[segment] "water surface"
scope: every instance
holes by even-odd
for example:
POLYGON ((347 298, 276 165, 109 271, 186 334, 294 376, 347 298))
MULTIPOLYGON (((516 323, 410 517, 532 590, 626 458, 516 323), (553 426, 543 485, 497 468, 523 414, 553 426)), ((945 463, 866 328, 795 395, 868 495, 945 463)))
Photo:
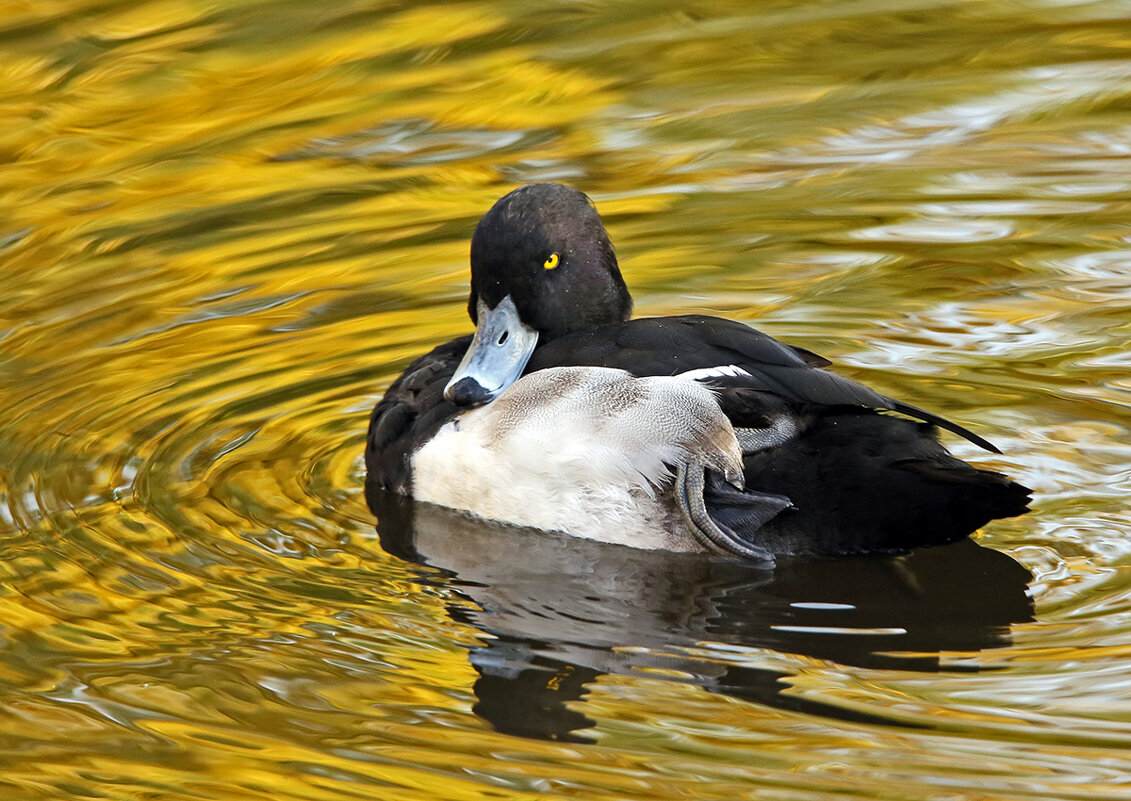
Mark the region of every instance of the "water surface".
POLYGON ((0 693, 0 791, 12 799, 710 799, 1125 799, 1131 792, 1131 368, 1131 4, 1123 2, 653 2, 306 3, 296 0, 0 0, 0 693), (948 438, 956 454, 1011 474, 1038 492, 1034 514, 988 526, 975 541, 897 559, 790 565, 770 574, 729 564, 520 534, 390 502, 378 521, 365 506, 361 457, 369 408, 413 356, 466 330, 467 243, 476 220, 503 192, 530 180, 565 180, 592 195, 605 216, 640 315, 710 312, 742 320, 833 359, 847 376, 971 426, 1003 448, 999 458, 948 438))

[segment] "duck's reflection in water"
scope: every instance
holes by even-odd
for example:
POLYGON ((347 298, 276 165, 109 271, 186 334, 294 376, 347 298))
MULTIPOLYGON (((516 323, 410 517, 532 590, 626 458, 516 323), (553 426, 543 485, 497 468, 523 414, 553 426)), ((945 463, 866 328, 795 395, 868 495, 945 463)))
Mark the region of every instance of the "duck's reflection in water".
MULTIPOLYGON (((785 673, 728 660, 725 652, 701 655, 713 643, 805 655, 852 666, 929 671, 939 669, 938 652, 979 650, 1008 644, 1010 624, 1032 620, 1028 570, 1009 557, 968 540, 899 557, 783 562, 771 571, 713 557, 647 551, 497 525, 373 489, 367 493, 383 547, 390 553, 447 572, 446 584, 471 603, 451 604, 452 617, 492 635, 487 643, 472 650, 470 660, 478 673, 475 711, 500 732, 556 740, 589 741, 580 731, 595 724, 581 712, 586 686, 603 674, 631 674, 647 668, 663 668, 706 689, 776 707, 853 720, 891 721, 786 693, 785 673)), ((422 573, 422 581, 435 582, 435 574, 422 573)))

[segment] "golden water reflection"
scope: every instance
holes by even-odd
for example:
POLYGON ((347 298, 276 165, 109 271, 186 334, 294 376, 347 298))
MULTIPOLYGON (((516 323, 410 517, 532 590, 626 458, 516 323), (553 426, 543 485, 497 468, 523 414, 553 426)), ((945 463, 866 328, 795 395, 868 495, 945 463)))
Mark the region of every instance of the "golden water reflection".
POLYGON ((409 3, 222 0, 0 0, 0 405, 0 554, 0 788, 11 798, 696 798, 1124 798, 1131 647, 1129 558, 1131 198, 1129 15, 1125 3, 726 3, 409 3), (707 312, 742 319, 829 357, 877 389, 972 425, 1006 451, 990 461, 1039 491, 1035 515, 989 526, 976 546, 812 575, 730 575, 723 568, 504 537, 491 529, 383 515, 379 532, 361 494, 360 458, 368 409, 413 355, 466 330, 466 245, 475 220, 505 190, 527 180, 567 180, 593 195, 607 219, 640 314, 707 312))

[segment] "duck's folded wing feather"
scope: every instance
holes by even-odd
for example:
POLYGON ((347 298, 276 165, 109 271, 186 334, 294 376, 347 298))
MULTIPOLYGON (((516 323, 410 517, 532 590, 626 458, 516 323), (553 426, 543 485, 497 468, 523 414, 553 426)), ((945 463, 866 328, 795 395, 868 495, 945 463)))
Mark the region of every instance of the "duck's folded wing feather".
POLYGON ((617 367, 639 375, 672 375, 723 367, 737 367, 743 372, 728 371, 708 380, 725 387, 764 393, 796 407, 857 407, 898 412, 937 425, 993 452, 1000 452, 991 443, 960 425, 906 403, 896 401, 846 377, 821 369, 831 363, 811 352, 785 344, 742 323, 721 318, 694 315, 681 317, 645 318, 611 324, 562 337, 537 350, 527 371, 555 365, 587 365, 617 367))

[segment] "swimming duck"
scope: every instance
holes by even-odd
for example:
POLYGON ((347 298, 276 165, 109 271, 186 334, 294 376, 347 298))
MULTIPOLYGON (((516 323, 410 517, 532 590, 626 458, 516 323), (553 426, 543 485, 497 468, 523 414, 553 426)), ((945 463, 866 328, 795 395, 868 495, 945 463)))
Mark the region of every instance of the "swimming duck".
POLYGON ((558 183, 524 185, 503 197, 483 217, 472 236, 469 313, 476 331, 442 345, 410 364, 372 411, 366 447, 367 485, 493 520, 643 548, 714 552, 771 565, 778 556, 889 553, 959 540, 993 519, 1027 512, 1029 490, 999 473, 976 468, 950 455, 936 438, 941 427, 995 453, 998 448, 964 427, 827 370, 830 361, 734 321, 701 315, 630 319, 632 303, 606 230, 593 203, 580 191, 558 183))

